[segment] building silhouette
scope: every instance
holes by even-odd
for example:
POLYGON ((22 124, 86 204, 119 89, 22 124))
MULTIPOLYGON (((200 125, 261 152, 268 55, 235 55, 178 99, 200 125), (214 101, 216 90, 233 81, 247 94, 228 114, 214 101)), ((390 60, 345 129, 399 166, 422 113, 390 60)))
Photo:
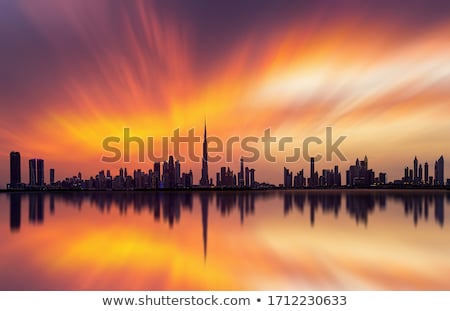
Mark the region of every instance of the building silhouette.
POLYGON ((255 188, 256 187, 255 178, 255 169, 251 168, 253 169, 249 169, 249 185, 251 188, 255 188))
POLYGON ((242 157, 241 156, 240 163, 240 170, 238 174, 238 186, 239 188, 243 188, 244 186, 244 161, 242 157))
POLYGON ((205 120, 204 129, 204 135, 203 148, 202 167, 202 173, 200 181, 200 186, 207 187, 209 187, 210 183, 208 175, 208 160, 207 141, 206 121, 205 120))
POLYGON ((306 178, 304 176, 304 171, 302 168, 294 177, 294 188, 304 188, 306 185, 306 178))
POLYGON ((317 186, 317 174, 315 170, 315 160, 312 156, 310 159, 310 174, 309 187, 313 187, 317 186))
POLYGON ((35 186, 37 183, 37 164, 36 159, 30 159, 29 162, 29 185, 31 186, 35 186))
POLYGON ((418 161, 417 157, 414 158, 413 167, 413 181, 416 185, 418 182, 418 161))
POLYGON ((435 163, 435 185, 438 186, 444 186, 444 159, 442 155, 435 163))
POLYGON ((50 171, 50 183, 52 186, 55 182, 55 169, 51 168, 50 171))
POLYGON ((44 172, 44 160, 40 159, 38 159, 36 160, 37 166, 37 179, 36 181, 38 186, 43 186, 45 185, 44 172))
POLYGON ((161 166, 159 162, 155 162, 154 165, 154 178, 152 184, 154 188, 160 188, 161 176, 160 168, 161 166))
POLYGON ((284 168, 284 182, 283 184, 284 188, 288 188, 286 189, 292 188, 292 172, 290 172, 290 170, 285 167, 284 168))
POLYGON ((10 182, 9 186, 11 189, 15 189, 20 188, 21 182, 21 160, 20 153, 18 152, 12 151, 10 154, 10 182))
POLYGON ((356 187, 366 187, 374 184, 375 179, 375 175, 372 169, 368 169, 368 159, 366 155, 363 161, 357 159, 355 165, 350 166, 349 170, 347 170, 346 175, 347 183, 346 181, 347 186, 356 187))

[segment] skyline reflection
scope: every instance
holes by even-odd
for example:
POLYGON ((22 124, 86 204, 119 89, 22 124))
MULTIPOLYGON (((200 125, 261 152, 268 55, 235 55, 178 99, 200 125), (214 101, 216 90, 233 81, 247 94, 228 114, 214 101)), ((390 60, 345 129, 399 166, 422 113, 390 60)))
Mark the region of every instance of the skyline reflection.
POLYGON ((162 221, 168 224, 170 228, 180 221, 183 211, 192 212, 194 198, 199 198, 201 205, 202 231, 203 248, 205 261, 207 256, 208 226, 208 217, 209 205, 214 203, 221 216, 227 218, 235 208, 239 211, 240 223, 244 226, 245 218, 255 214, 255 206, 257 201, 280 196, 283 200, 283 212, 286 217, 294 208, 303 214, 305 209, 309 209, 311 227, 313 227, 318 213, 331 214, 338 219, 342 206, 342 202, 345 198, 345 212, 358 224, 368 225, 370 215, 376 210, 382 211, 386 209, 386 201, 391 200, 399 202, 403 205, 405 218, 412 217, 415 227, 420 220, 429 221, 430 208, 434 208, 434 219, 439 226, 444 227, 444 202, 450 203, 450 193, 440 191, 434 192, 382 191, 369 191, 365 190, 349 191, 293 191, 233 191, 213 192, 209 191, 161 192, 81 192, 39 193, 9 193, 10 209, 10 232, 20 232, 21 227, 22 203, 23 198, 28 198, 29 224, 44 224, 45 205, 44 198, 48 198, 48 209, 51 215, 55 214, 55 201, 61 201, 69 204, 80 210, 84 203, 89 203, 102 213, 107 213, 116 205, 121 215, 126 215, 130 210, 139 214, 147 210, 153 215, 154 221, 160 221, 162 211, 162 221))
POLYGON ((450 290, 450 282, 446 276, 450 270, 450 227, 446 226, 449 216, 450 192, 442 191, 353 190, 344 191, 301 190, 280 191, 250 191, 120 192, 82 192, 14 193, 0 194, 0 289, 9 290, 292 290, 424 290, 450 290))

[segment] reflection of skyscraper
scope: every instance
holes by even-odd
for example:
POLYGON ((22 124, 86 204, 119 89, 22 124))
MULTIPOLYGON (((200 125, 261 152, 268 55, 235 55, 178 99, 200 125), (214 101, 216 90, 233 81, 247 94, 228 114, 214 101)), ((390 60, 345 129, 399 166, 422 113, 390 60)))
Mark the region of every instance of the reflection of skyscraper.
POLYGON ((29 162, 29 176, 30 182, 29 180, 29 185, 33 186, 36 185, 36 159, 30 159, 29 162))
POLYGON ((35 223, 37 219, 37 199, 36 194, 32 193, 34 194, 30 194, 28 200, 29 198, 29 222, 31 223, 35 223))
POLYGON ((208 203, 209 205, 208 198, 209 200, 208 195, 203 193, 204 194, 200 194, 201 211, 202 221, 202 229, 203 245, 204 259, 206 262, 207 250, 207 244, 208 224, 208 203))
POLYGON ((18 152, 14 152, 14 151, 10 153, 10 188, 14 189, 18 188, 21 183, 21 162, 20 153, 18 152))
POLYGON ((39 186, 43 186, 44 184, 44 160, 40 159, 37 159, 37 183, 39 186))
POLYGON ((203 149, 202 168, 202 175, 200 181, 200 185, 205 187, 209 186, 208 169, 208 160, 207 141, 206 123, 205 121, 204 130, 204 136, 203 149))
POLYGON ((38 223, 43 223, 44 219, 44 199, 42 194, 40 192, 37 196, 37 219, 38 223))
POLYGON ((16 193, 12 193, 10 196, 10 229, 13 233, 20 230, 21 220, 21 195, 16 193))
POLYGON ((55 202, 54 197, 52 194, 50 197, 50 213, 53 215, 55 211, 55 202))
POLYGON ((34 193, 29 195, 29 219, 30 223, 43 223, 44 219, 44 199, 42 194, 34 194, 34 193))
POLYGON ((434 200, 435 198, 435 218, 437 222, 440 226, 443 226, 444 224, 444 196, 441 194, 437 194, 439 195, 435 195, 434 200))

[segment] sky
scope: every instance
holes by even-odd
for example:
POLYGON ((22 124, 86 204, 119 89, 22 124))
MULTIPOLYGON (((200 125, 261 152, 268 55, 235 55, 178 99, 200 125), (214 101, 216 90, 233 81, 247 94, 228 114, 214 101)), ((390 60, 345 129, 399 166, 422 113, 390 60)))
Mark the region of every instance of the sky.
MULTIPOLYGON (((137 163, 136 152, 131 155, 132 163, 104 163, 99 159, 107 154, 101 145, 105 137, 116 136, 123 139, 123 128, 129 128, 132 135, 144 138, 170 136, 176 128, 184 135, 192 128, 201 136, 205 117, 209 134, 225 140, 232 136, 261 136, 268 127, 276 138, 293 137, 299 146, 306 137, 315 136, 325 139, 325 127, 332 127, 334 140, 341 136, 347 136, 340 148, 347 161, 334 157, 329 161, 318 161, 316 168, 331 168, 337 163, 343 171, 358 158, 369 157, 369 166, 378 171, 387 172, 389 180, 400 178, 406 165, 411 166, 414 156, 431 164, 441 155, 448 159, 450 131, 450 1, 444 1, 264 1, 230 1, 170 0, 166 1, 2 0, 0 7, 0 185, 5 186, 9 179, 9 152, 20 151, 22 158, 22 181, 28 181, 27 162, 29 158, 44 158, 46 170, 55 167, 57 180, 83 171, 83 176, 94 175, 101 169, 110 169, 115 175, 120 167, 150 169, 152 162, 137 163)), ((273 164, 261 159, 248 165, 256 169, 256 180, 279 184, 282 180, 283 165, 295 171, 310 166, 304 159, 286 165, 283 152, 273 150, 278 159, 273 164)), ((234 163, 210 163, 210 178, 223 165, 229 165, 237 172, 240 149, 233 151, 234 163)), ((200 178, 201 163, 182 163, 182 170, 193 169, 195 182, 200 178)), ((322 154, 324 145, 311 149, 313 153, 322 154)), ((201 143, 194 149, 201 156, 201 143)), ((450 172, 450 161, 446 161, 446 172, 450 172)))

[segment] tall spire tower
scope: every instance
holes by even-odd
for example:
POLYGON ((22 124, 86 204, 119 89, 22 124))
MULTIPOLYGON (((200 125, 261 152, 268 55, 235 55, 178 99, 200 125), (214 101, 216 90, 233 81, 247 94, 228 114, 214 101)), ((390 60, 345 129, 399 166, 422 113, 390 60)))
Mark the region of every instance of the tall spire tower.
POLYGON ((206 124, 206 120, 205 118, 204 129, 204 135, 203 148, 202 167, 202 175, 200 181, 200 186, 208 187, 209 186, 208 169, 208 161, 207 142, 207 137, 206 124))

